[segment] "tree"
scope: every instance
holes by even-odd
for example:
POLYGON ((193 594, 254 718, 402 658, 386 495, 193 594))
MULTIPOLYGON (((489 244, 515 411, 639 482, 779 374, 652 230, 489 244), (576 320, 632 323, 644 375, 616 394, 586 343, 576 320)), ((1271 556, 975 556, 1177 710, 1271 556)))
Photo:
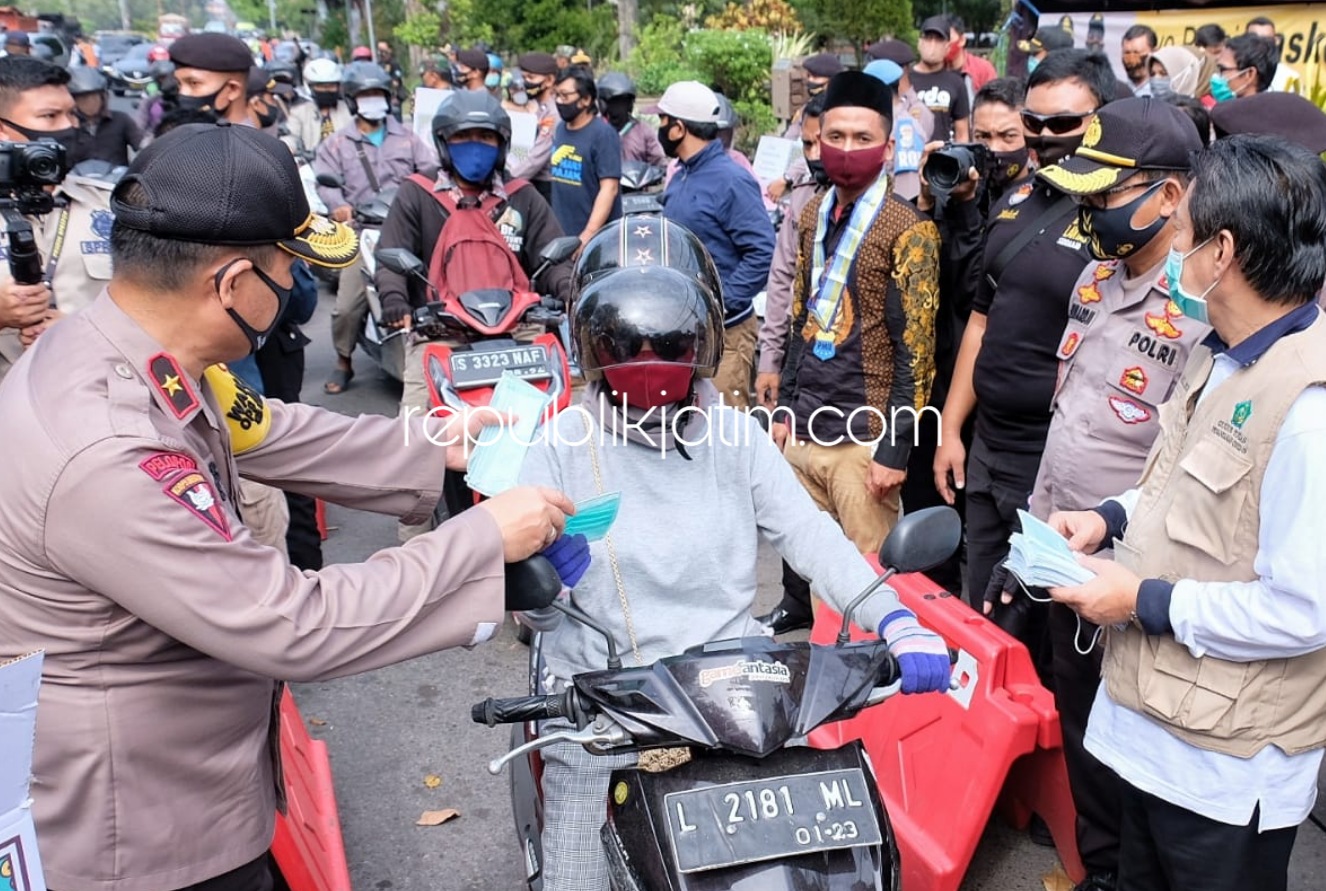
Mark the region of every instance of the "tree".
POLYGON ((862 48, 885 34, 910 35, 914 30, 914 15, 911 0, 800 0, 794 4, 809 28, 827 40, 841 39, 851 42, 856 48, 859 56, 862 48))

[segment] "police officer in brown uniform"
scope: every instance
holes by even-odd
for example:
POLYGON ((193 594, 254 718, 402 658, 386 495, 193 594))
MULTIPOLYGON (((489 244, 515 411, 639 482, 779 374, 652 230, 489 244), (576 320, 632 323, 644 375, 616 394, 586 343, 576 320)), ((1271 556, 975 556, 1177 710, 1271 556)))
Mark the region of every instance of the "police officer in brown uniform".
MULTIPOLYGON (((1183 317, 1170 300, 1164 266, 1174 234, 1173 216, 1185 190, 1190 156, 1202 146, 1185 113, 1157 98, 1130 98, 1106 105, 1088 125, 1081 145, 1072 157, 1037 174, 1079 201, 1079 225, 1097 262, 1086 265, 1069 298, 1069 320, 1058 350, 1061 365, 1050 427, 1031 501, 1031 513, 1043 521, 1054 511, 1090 508, 1136 482, 1159 428, 1158 407, 1168 398, 1192 348, 1210 331, 1208 326, 1183 317)), ((1077 808, 1079 850, 1090 875, 1079 891, 1111 891, 1118 868, 1119 796, 1117 777, 1082 748, 1088 717, 1099 681, 1101 649, 1091 646, 1095 626, 1084 621, 1080 627, 1071 609, 1052 603, 1049 620, 1056 704, 1061 717, 1071 787, 1077 808)))
POLYGON ((7 431, 0 487, 0 659, 45 649, 32 796, 47 881, 58 891, 171 891, 188 888, 263 890, 278 795, 273 708, 281 681, 339 677, 488 638, 502 621, 504 566, 554 541, 570 505, 560 493, 526 488, 500 495, 401 548, 381 551, 368 563, 303 573, 251 537, 233 503, 240 475, 357 508, 415 518, 429 515, 447 473, 464 465, 458 448, 436 447, 453 432, 374 416, 347 418, 309 406, 266 403, 216 363, 244 356, 270 333, 288 296, 295 257, 332 267, 350 264, 358 250, 350 230, 309 213, 294 160, 280 141, 247 127, 198 124, 178 128, 141 152, 113 194, 112 281, 91 306, 54 327, 18 362, 0 390, 0 429, 7 431))
POLYGON ((527 52, 517 59, 525 85, 525 92, 537 105, 538 127, 534 144, 523 159, 510 165, 510 178, 529 179, 546 201, 551 202, 551 185, 550 162, 553 148, 554 132, 559 119, 553 94, 553 83, 560 72, 555 58, 551 54, 540 52, 527 52))

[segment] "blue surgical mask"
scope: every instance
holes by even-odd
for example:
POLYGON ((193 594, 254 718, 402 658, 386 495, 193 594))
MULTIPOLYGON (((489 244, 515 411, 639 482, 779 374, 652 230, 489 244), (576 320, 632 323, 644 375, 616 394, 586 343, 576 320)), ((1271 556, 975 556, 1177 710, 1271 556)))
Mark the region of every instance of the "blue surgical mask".
POLYGON ((1208 239, 1187 252, 1182 254, 1177 248, 1171 247, 1166 261, 1165 272, 1168 282, 1171 299, 1183 315, 1202 324, 1210 324, 1208 310, 1207 297, 1219 282, 1219 278, 1198 296, 1189 295, 1183 288, 1181 282, 1185 260, 1212 240, 1208 239))
POLYGON ((449 144, 448 148, 454 170, 462 178, 468 182, 476 184, 485 183, 493 172, 498 159, 499 147, 481 142, 471 141, 449 144))
POLYGON ((501 82, 501 75, 497 73, 489 73, 485 78, 485 86, 490 89, 494 89, 500 86, 501 82))
POLYGON ((1235 99, 1237 95, 1229 85, 1227 78, 1223 74, 1216 73, 1211 76, 1210 81, 1210 91, 1213 98, 1218 102, 1223 102, 1235 99))
POLYGON ((1039 58, 1032 56, 1034 57, 1028 57, 1027 62, 1027 73, 1029 75, 1035 71, 1039 64, 1039 58))

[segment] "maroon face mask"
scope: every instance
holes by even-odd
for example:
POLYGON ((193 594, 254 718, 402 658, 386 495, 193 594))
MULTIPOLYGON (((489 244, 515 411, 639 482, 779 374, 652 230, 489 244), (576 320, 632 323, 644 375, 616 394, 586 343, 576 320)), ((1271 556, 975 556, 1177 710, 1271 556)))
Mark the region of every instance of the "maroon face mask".
POLYGON ((640 409, 649 409, 680 402, 688 397, 694 370, 689 366, 659 361, 651 355, 649 359, 639 360, 603 369, 604 376, 611 389, 616 392, 612 399, 640 409))
POLYGON ((848 151, 844 151, 826 143, 821 143, 821 160, 828 178, 833 184, 849 190, 863 189, 874 183, 884 168, 886 143, 881 143, 875 146, 848 151))

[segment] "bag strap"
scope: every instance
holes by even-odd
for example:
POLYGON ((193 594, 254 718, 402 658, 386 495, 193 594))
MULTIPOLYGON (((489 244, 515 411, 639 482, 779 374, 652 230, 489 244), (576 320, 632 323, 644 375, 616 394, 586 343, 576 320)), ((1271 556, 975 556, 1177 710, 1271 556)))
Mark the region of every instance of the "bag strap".
POLYGON ((1076 204, 1071 196, 1063 195, 1046 209, 1036 220, 1021 231, 999 252, 986 273, 987 280, 992 290, 996 288, 1008 263, 1033 239, 1042 234, 1070 211, 1076 212, 1076 204))
POLYGON ((376 193, 382 191, 375 173, 371 165, 366 156, 364 148, 363 140, 355 141, 358 157, 368 178, 371 189, 376 193))
MULTIPOLYGON (((604 534, 604 542, 608 552, 609 561, 623 612, 633 656, 638 667, 644 665, 635 630, 631 611, 624 585, 611 532, 604 534)), ((597 496, 604 494, 602 475, 598 452, 588 418, 582 415, 589 441, 588 445, 597 496)))

